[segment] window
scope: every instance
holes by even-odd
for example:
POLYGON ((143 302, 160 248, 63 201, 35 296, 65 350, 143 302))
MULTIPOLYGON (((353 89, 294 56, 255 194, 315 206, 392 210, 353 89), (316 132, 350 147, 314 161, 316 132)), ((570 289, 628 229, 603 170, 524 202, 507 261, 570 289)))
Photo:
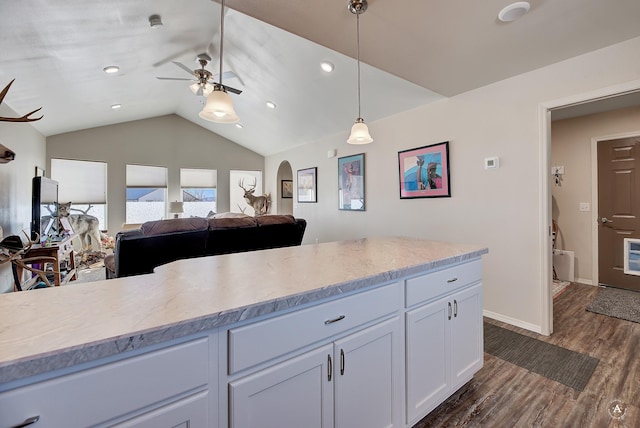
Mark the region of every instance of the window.
POLYGON ((71 160, 63 159, 51 159, 51 178, 59 183, 58 200, 61 204, 71 202, 71 214, 88 214, 98 218, 100 230, 107 230, 106 216, 107 212, 107 163, 103 162, 71 160))
POLYGON ((211 213, 217 213, 217 171, 208 169, 192 169, 180 168, 180 182, 184 212, 182 217, 206 217, 211 213))
POLYGON ((126 223, 142 223, 147 221, 163 219, 166 214, 167 174, 167 168, 162 167, 135 165, 126 165, 126 214, 125 219, 126 223))

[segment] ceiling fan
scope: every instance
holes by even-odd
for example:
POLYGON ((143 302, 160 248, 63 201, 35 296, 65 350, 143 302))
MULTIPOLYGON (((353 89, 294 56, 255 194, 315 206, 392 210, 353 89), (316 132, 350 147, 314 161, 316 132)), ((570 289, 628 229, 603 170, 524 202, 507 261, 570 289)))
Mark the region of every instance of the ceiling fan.
MULTIPOLYGON (((194 77, 190 79, 186 78, 155 77, 160 80, 177 80, 190 81, 195 82, 189 86, 189 87, 194 94, 198 96, 207 96, 214 90, 214 86, 220 83, 215 81, 215 76, 220 80, 218 75, 214 75, 209 71, 205 69, 206 65, 213 59, 206 53, 202 53, 197 56, 197 59, 201 66, 199 69, 192 70, 180 62, 172 61, 172 63, 184 70, 194 77)), ((222 74, 223 79, 235 78, 239 77, 232 71, 228 71, 222 74)), ((220 85, 230 92, 241 95, 242 91, 226 85, 220 85)))

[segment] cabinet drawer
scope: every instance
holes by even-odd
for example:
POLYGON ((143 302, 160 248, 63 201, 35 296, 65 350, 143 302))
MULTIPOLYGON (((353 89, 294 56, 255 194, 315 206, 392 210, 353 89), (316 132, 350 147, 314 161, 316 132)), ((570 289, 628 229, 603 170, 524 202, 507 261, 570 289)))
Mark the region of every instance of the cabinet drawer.
POLYGON ((39 416, 37 428, 52 427, 84 427, 100 423, 129 413, 206 384, 208 379, 208 345, 207 338, 198 340, 156 351, 23 387, 0 394, 0 412, 3 426, 15 426, 34 416, 39 416))
POLYGON ((367 291, 263 321, 229 330, 229 375, 237 372, 348 330, 396 311, 400 308, 401 303, 399 282, 372 290, 367 291))
POLYGON ((428 301, 444 294, 481 280, 482 276, 482 264, 480 259, 431 273, 406 280, 406 308, 416 304, 428 301))

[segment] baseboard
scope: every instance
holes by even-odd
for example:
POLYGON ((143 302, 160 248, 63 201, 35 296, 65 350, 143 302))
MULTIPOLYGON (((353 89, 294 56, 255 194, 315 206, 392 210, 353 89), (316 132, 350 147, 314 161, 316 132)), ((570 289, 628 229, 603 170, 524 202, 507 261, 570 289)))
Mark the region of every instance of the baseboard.
POLYGON ((592 280, 588 279, 578 278, 576 278, 574 282, 587 285, 594 285, 592 280))
POLYGON ((518 327, 540 334, 541 334, 541 326, 529 323, 513 318, 492 312, 487 310, 483 310, 483 316, 499 321, 518 327))

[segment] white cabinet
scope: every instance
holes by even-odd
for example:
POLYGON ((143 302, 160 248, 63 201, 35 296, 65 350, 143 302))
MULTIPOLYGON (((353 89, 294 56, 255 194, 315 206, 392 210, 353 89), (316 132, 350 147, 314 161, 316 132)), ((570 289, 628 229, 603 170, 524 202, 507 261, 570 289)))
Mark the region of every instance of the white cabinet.
POLYGON ((230 428, 286 428, 315 427, 320 428, 365 426, 369 428, 396 427, 401 425, 401 390, 402 372, 399 316, 394 317, 330 342, 317 348, 240 378, 229 382, 230 428))
POLYGON ((266 428, 272 427, 285 428, 329 428, 333 426, 333 384, 329 379, 333 372, 332 362, 333 346, 327 345, 240 379, 229 384, 230 404, 230 427, 245 428, 255 427, 266 428))
POLYGON ((335 427, 340 428, 365 427, 369 428, 398 427, 401 423, 401 353, 399 317, 395 317, 362 331, 351 335, 335 342, 334 347, 335 427))
MULTIPOLYGON (((483 366, 482 297, 482 286, 477 277, 470 276, 467 282, 477 280, 473 286, 463 282, 456 286, 451 286, 449 294, 406 312, 406 394, 406 422, 410 424, 416 422, 432 410, 471 378, 483 366)), ((449 278, 462 278, 455 269, 448 272, 449 278)), ((469 266, 461 265, 460 271, 467 271, 469 266)), ((429 274, 420 280, 428 282, 429 274)))
POLYGON ((144 412, 156 411, 148 417, 154 421, 150 426, 159 427, 173 427, 193 418, 192 428, 209 427, 207 405, 209 374, 209 345, 207 337, 109 363, 98 364, 94 367, 41 382, 0 393, 0 426, 16 426, 33 417, 40 417, 34 428, 63 427, 111 426, 124 420, 139 416, 144 412), (200 400, 195 407, 181 401, 185 395, 202 392, 200 400), (194 409, 201 413, 190 415, 184 413, 194 409), (203 408, 205 413, 203 421, 202 416, 203 408))

